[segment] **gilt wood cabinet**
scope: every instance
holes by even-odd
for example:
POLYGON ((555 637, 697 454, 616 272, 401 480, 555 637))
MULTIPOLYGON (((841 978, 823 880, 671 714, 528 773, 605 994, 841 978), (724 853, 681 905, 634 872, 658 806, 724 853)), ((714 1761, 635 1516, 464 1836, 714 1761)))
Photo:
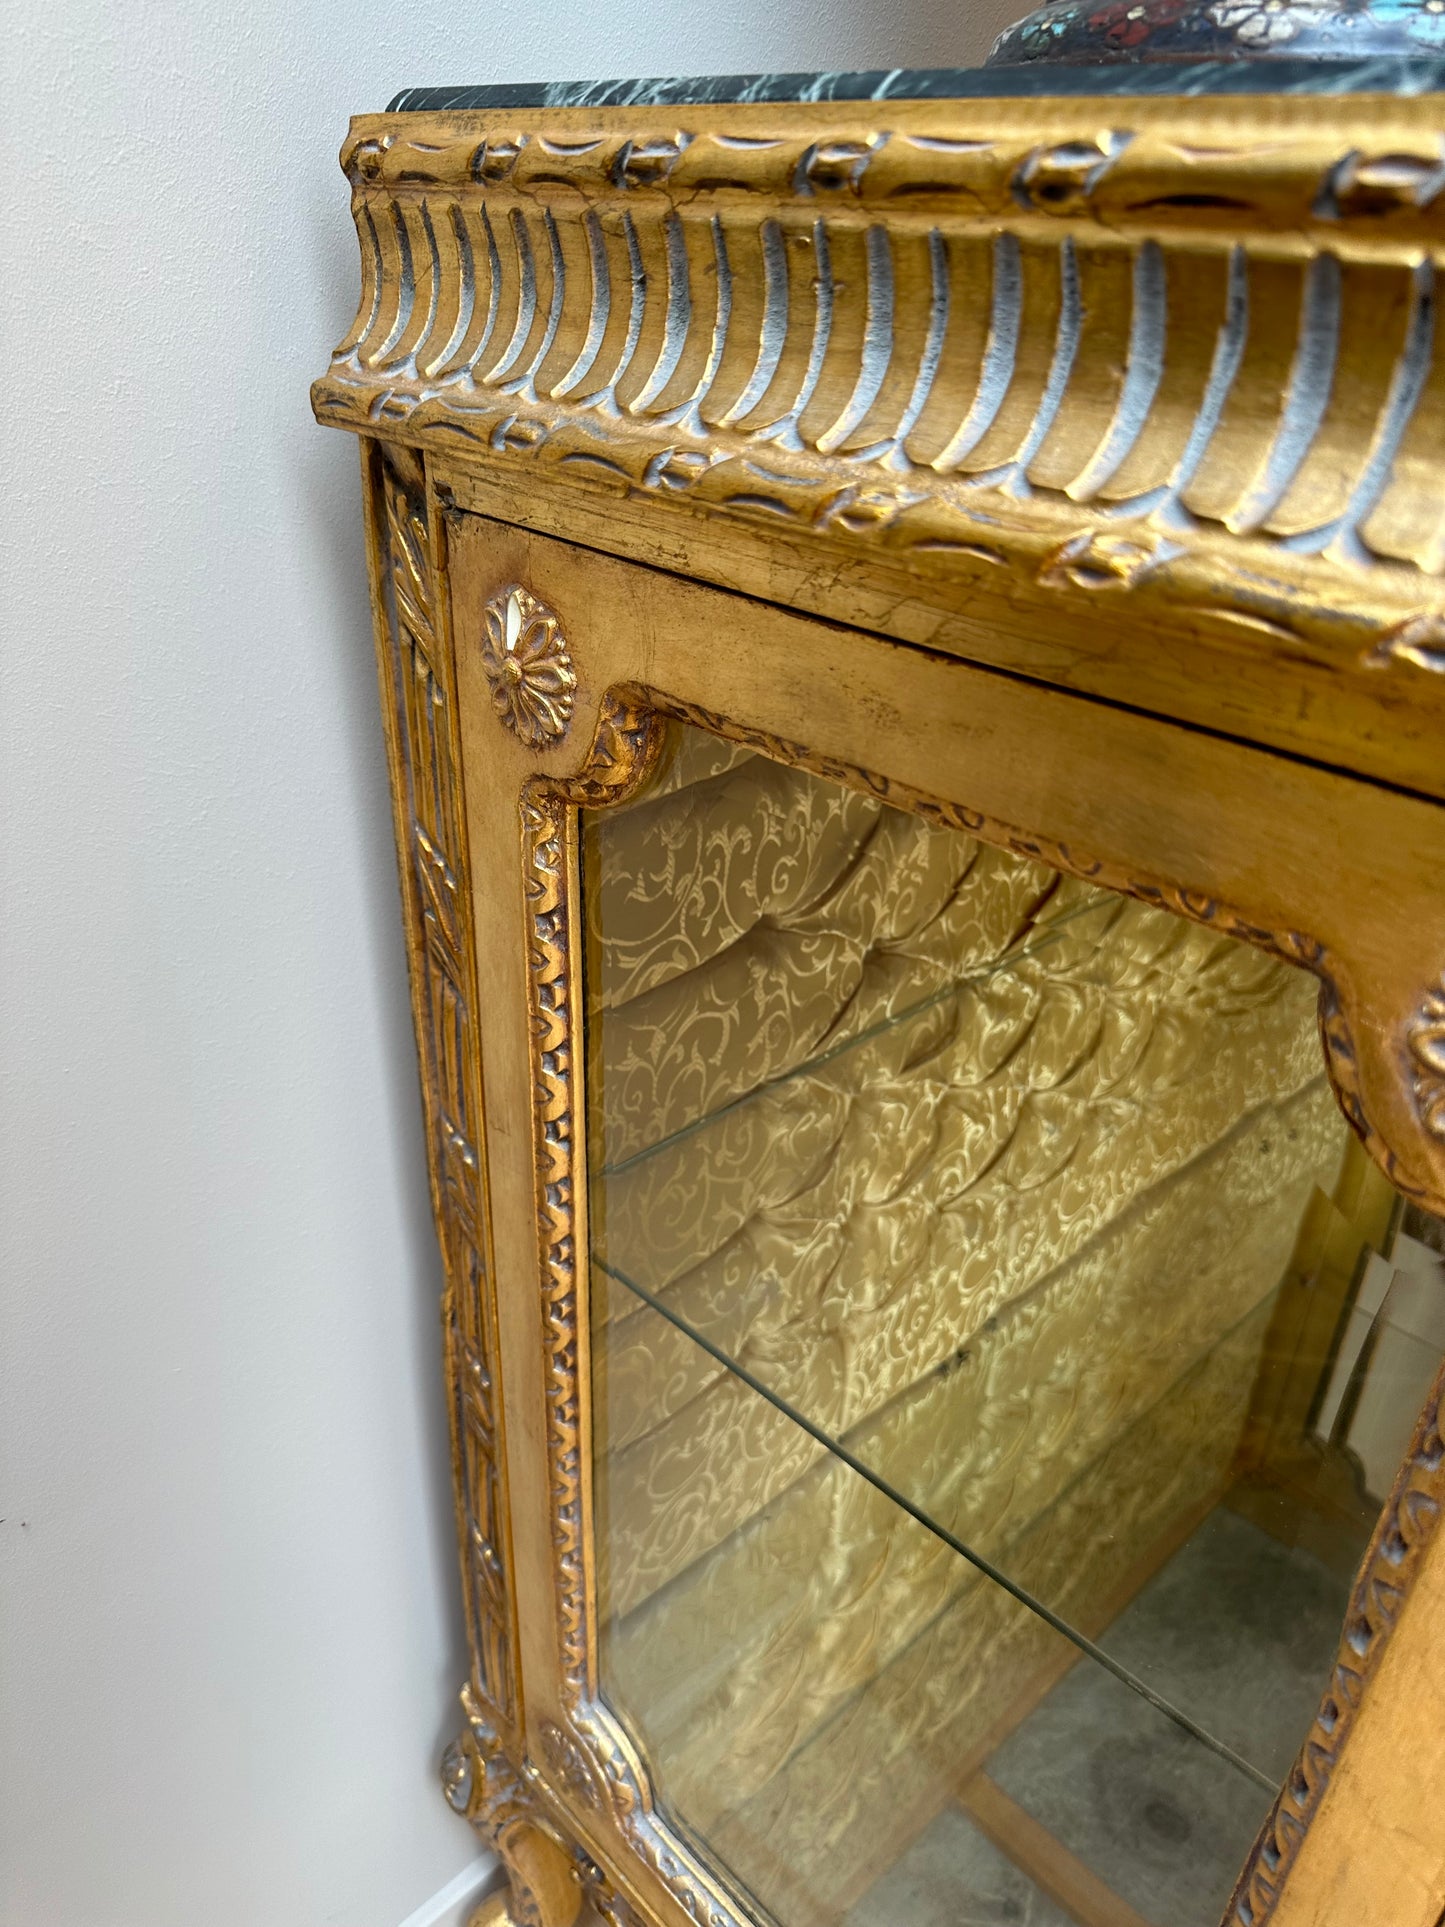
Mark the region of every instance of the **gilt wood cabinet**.
POLYGON ((318 420, 358 434, 382 695, 445 1297, 445 1365, 472 1670, 443 1785, 507 1868, 486 1917, 567 1927, 588 1907, 618 1927, 916 1927, 951 1921, 1438 1927, 1445 1914, 1445 1464, 1437 1375, 1445 1341, 1445 371, 1435 318, 1445 213, 1440 99, 1264 72, 1249 85, 913 76, 417 97, 355 122, 343 150, 363 264, 359 316, 312 395, 318 420))

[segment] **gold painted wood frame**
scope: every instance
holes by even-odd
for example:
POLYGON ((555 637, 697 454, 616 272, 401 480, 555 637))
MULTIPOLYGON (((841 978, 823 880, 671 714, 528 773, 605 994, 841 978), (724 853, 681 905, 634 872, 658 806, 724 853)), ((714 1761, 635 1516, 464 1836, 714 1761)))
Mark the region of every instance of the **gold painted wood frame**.
POLYGON ((1445 717, 1445 518, 1438 483, 1445 397, 1436 297, 1445 219, 1438 109, 1431 98, 1344 97, 922 102, 657 108, 375 116, 357 119, 343 151, 362 254, 361 309, 312 398, 322 422, 403 437, 467 470, 470 505, 819 614, 1445 793, 1438 735, 1445 717))
MULTIPOLYGON (((517 1916, 555 1924, 575 1909, 568 1864, 611 1916, 733 1923, 738 1905, 653 1810, 645 1765, 597 1696, 590 1539, 583 1060, 578 1041, 576 810, 624 798, 646 774, 662 716, 680 716, 979 835, 1240 935, 1318 974, 1326 1058, 1345 1108, 1395 1182, 1438 1209, 1445 1200, 1445 1157, 1423 1081, 1406 1074, 1421 996, 1445 950, 1445 907, 1435 883, 1445 856, 1445 811, 1421 799, 757 605, 460 512, 430 510, 429 550, 413 550, 429 515, 408 455, 372 454, 379 519, 404 591, 391 601, 387 647, 424 689, 408 782, 414 810, 461 787, 429 766, 436 741, 459 742, 467 805, 450 845, 473 850, 476 974, 490 989, 477 1017, 497 1287, 467 1309, 473 1330, 496 1324, 500 1353, 483 1361, 457 1349, 458 1300, 474 1298, 482 1273, 454 1274, 449 1329, 459 1416, 459 1491, 476 1490, 467 1400, 482 1383, 504 1391, 507 1478, 524 1720, 509 1719, 487 1683, 498 1596, 472 1594, 479 1665, 469 1691, 470 1730, 449 1767, 448 1789, 514 1867, 517 1916), (500 714, 485 615, 521 583, 554 617, 569 654, 571 717, 547 748, 526 745, 500 714), (457 650, 436 682, 417 665, 412 570, 418 552, 446 558, 457 650)), ((1445 1772, 1438 1721, 1445 1699, 1445 1551, 1433 1535, 1445 1482, 1438 1396, 1425 1415, 1356 1587, 1339 1659, 1314 1728, 1253 1859, 1233 1910, 1240 1923, 1384 1921, 1434 1927, 1445 1892, 1445 1844, 1436 1821, 1445 1772)), ((426 910, 414 930, 427 1038, 454 995, 434 973, 426 910)), ((438 1166, 455 1139, 438 1052, 429 1093, 438 1166)), ((433 822, 417 817, 410 870, 432 866, 433 822)), ((456 1251, 455 1205, 442 1198, 443 1235, 456 1251)), ((472 1554, 482 1534, 471 1500, 463 1539, 472 1554)))
MULTIPOLYGON (((536 1927, 570 1927, 585 1892, 612 1922, 734 1927, 740 1903, 655 1810, 645 1764, 597 1694, 593 1583, 577 811, 624 798, 645 778, 663 717, 676 716, 1249 940, 1318 976, 1323 1047, 1343 1109, 1399 1188, 1445 1212, 1445 615, 1439 580, 1445 386, 1433 330, 1441 147, 1426 104, 1235 102, 890 104, 886 130, 872 108, 718 108, 376 118, 358 123, 346 151, 363 251, 363 314, 314 394, 319 418, 361 430, 372 580, 437 1217, 447 1276, 444 1324, 472 1673, 445 1789, 507 1862, 511 1892, 490 1908, 536 1927)), ((1230 1903, 1237 1927, 1439 1927, 1445 1896, 1445 1543, 1436 1530, 1445 1481, 1437 1386, 1364 1563, 1321 1711, 1230 1903)))

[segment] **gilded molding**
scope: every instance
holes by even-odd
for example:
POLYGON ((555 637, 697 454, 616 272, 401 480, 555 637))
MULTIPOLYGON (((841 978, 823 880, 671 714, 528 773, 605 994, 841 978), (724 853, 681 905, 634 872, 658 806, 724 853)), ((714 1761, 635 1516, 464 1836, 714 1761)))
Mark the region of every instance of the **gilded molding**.
MULTIPOLYGON (((580 972, 569 922, 571 811, 623 801, 645 780, 660 746, 662 717, 675 718, 970 834, 1240 938, 1316 975, 1320 982, 1320 1029, 1331 1078, 1347 1116, 1395 1182, 1408 1190, 1393 1155, 1374 1132, 1360 1102, 1353 1045, 1324 946, 1300 932, 1264 930, 1213 899, 1119 869, 1052 840, 1024 835, 1005 823, 639 685, 606 696, 591 757, 580 775, 564 782, 533 777, 523 791, 524 871, 532 922, 529 962, 538 1161, 536 1198, 542 1246, 557 1612, 570 1731, 553 1725, 544 1740, 545 1758, 556 1783, 593 1811, 604 1802, 635 1852, 660 1875, 698 1927, 742 1927, 742 1918, 715 1879, 658 1815, 646 1768, 624 1731, 596 1695, 589 1621, 593 1608, 583 1503, 580 1379, 586 1340, 579 1324, 573 1149, 580 1129, 571 1064, 580 972)), ((1227 1916, 1227 1927, 1266 1927, 1289 1868, 1309 1827, 1445 1502, 1445 1438, 1442 1434, 1443 1371, 1356 1580, 1336 1662, 1314 1725, 1244 1869, 1227 1916)), ((1434 1051, 1445 1023, 1445 992, 1430 992, 1422 1008, 1434 1051)))
POLYGON ((380 605, 386 617, 381 660, 383 708, 393 765, 393 791, 435 1214, 445 1273, 443 1314, 462 1563, 475 1681, 499 1723, 511 1723, 516 1713, 511 1594, 506 1561, 507 1519, 494 1381, 495 1342, 486 1255, 485 1185, 480 1160, 480 1064, 476 1030, 472 912, 461 809, 461 776, 453 674, 443 627, 424 482, 419 465, 405 451, 375 451, 374 508, 380 605))
POLYGON ((444 1754, 441 1773, 444 1792, 452 1808, 468 1820, 483 1840, 501 1859, 509 1876, 507 1890, 488 1899, 472 1917, 471 1927, 572 1927, 582 1906, 583 1889, 578 1862, 585 1858, 562 1840, 553 1828, 535 1788, 510 1760, 503 1739, 490 1724, 476 1695, 468 1687, 461 1696, 468 1724, 444 1754))
POLYGON ((536 1823, 536 1804, 507 1758, 500 1739, 469 1692, 463 1692, 463 1702, 468 1724, 445 1751, 440 1769, 444 1795, 455 1811, 467 1818, 493 1851, 500 1851, 509 1832, 516 1827, 536 1823))
POLYGON ((1414 1102, 1425 1129, 1437 1140, 1445 1142, 1445 976, 1428 992, 1406 1034, 1411 1058, 1411 1083, 1414 1102))
POLYGON ((574 1173, 577 1120, 573 1096, 574 1025, 569 873, 570 811, 620 801, 644 780, 661 746, 661 721, 610 699, 604 704, 586 768, 580 776, 561 783, 534 776, 522 792, 523 866, 528 918, 528 978, 533 1047, 537 1213, 541 1255, 547 1366, 548 1437, 561 1656, 565 1681, 578 1696, 590 1689, 591 1671, 586 1595, 574 1173))
POLYGON ((1325 1792, 1367 1688, 1418 1571, 1425 1548, 1436 1531, 1445 1499, 1445 1431, 1442 1427, 1445 1372, 1441 1370, 1355 1581, 1332 1674, 1309 1734, 1246 1863, 1226 1914, 1225 1927, 1265 1927, 1291 1866, 1325 1792))
MULTIPOLYGON (((635 1854, 664 1881, 697 1927, 750 1927, 721 1886, 658 1815, 647 1769, 626 1733, 597 1695, 591 1620, 593 1605, 583 1454, 590 1448, 581 1419, 585 1343, 577 1269, 575 1144, 580 1126, 573 1068, 579 1017, 572 927, 571 852, 575 809, 621 803, 645 781, 663 744, 662 717, 620 695, 604 698, 588 762, 573 779, 530 778, 522 792, 523 866, 528 912, 528 985, 532 1035, 537 1216, 542 1267, 547 1433, 558 1638, 567 1727, 545 1721, 539 1734, 543 1761, 554 1783, 587 1809, 608 1811, 635 1854)), ((603 1906, 604 1917, 622 1922, 627 1916, 603 1906)))
POLYGON ((570 114, 408 115, 361 121, 343 151, 363 256, 359 316, 312 395, 318 418, 497 466, 542 463, 601 490, 683 499, 729 518, 896 553, 913 565, 1074 598, 1118 593, 1177 605, 1250 636, 1354 635, 1357 662, 1435 666, 1445 607, 1445 522, 1433 483, 1432 452, 1445 434, 1445 374, 1436 334, 1437 270, 1445 229, 1440 140, 1428 102, 1333 101, 1327 127, 1307 103, 1274 104, 1266 133, 1233 103, 1116 101, 1101 132, 1098 102, 889 103, 886 129, 873 108, 572 110, 570 114))
MULTIPOLYGON (((1063 871, 1150 903, 1249 943, 1310 972, 1319 980, 1319 1030, 1331 1085, 1345 1115, 1377 1164, 1403 1194, 1437 1211, 1442 1202, 1408 1170, 1369 1117, 1360 1094, 1356 1045, 1336 987, 1334 961, 1325 946, 1304 932, 1262 928, 1213 898, 1097 860, 1060 842, 1029 834, 975 810, 928 796, 906 784, 821 756, 802 743, 787 741, 655 691, 635 687, 619 693, 630 704, 681 720, 842 784, 864 790, 893 805, 1063 871)), ((1427 993, 1406 1037, 1414 1072, 1413 1091, 1416 1111, 1432 1136, 1442 1136, 1445 1116, 1445 983, 1427 993)))
MULTIPOLYGON (((528 466, 600 490, 678 502, 819 543, 884 550, 916 569, 1005 584, 1085 610, 1103 594, 1283 643, 1347 634, 1355 663, 1386 675, 1445 670, 1445 523, 1436 482, 1445 411, 1435 287, 1445 234, 1445 154, 1427 102, 1332 102, 1330 115, 1282 109, 1267 140, 1235 104, 1111 103, 1042 102, 890 104, 887 130, 856 109, 575 110, 542 128, 537 115, 405 116, 364 121, 344 152, 363 257, 361 312, 313 395, 318 418, 380 439, 369 456, 371 533, 384 692, 435 1209, 446 1270, 444 1314, 465 1591, 474 1663, 467 1727, 442 1769, 447 1798, 509 1859, 517 1921, 567 1927, 575 1887, 616 1927, 638 1918, 583 1847, 562 1843, 546 1815, 607 1816, 699 1927, 743 1927, 727 1891, 658 1814, 644 1762, 596 1690, 588 1505, 585 1291, 578 1277, 579 996, 574 810, 623 801, 649 774, 669 715, 1246 940, 1316 974, 1328 1070, 1345 1113, 1400 1189, 1424 1197, 1367 1118, 1333 958, 1306 933, 1255 927, 1223 906, 635 686, 605 697, 588 763, 576 778, 531 777, 521 795, 551 1521, 562 1716, 528 1725, 537 1763, 521 1752, 487 1234, 473 928, 441 526, 431 523, 417 446, 506 475, 528 466)), ((1361 1569, 1330 1689, 1231 1902, 1232 1927, 1263 1927, 1324 1791, 1445 1500, 1439 1387, 1361 1569)), ((514 583, 487 605, 480 649, 496 715, 531 750, 559 742, 570 726, 577 678, 555 614, 514 583)), ((1445 979, 1425 986, 1397 1048, 1422 1128, 1445 1143, 1445 979)))

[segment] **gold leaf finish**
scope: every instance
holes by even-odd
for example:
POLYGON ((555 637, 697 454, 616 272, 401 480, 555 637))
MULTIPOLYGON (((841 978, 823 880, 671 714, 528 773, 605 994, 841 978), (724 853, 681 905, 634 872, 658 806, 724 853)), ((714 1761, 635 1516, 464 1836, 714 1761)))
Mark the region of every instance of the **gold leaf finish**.
POLYGON ((604 495, 628 488, 811 540, 880 546, 941 579, 968 579, 979 547, 997 553, 1020 589, 1044 597, 1103 588, 1219 620, 1274 623, 1303 643, 1353 630, 1359 651, 1402 622, 1445 616, 1445 530, 1429 454, 1445 434, 1445 377, 1434 319, 1445 197, 1413 191, 1414 170, 1438 173, 1438 140, 1428 102, 1336 99, 1326 123, 1306 99, 1275 103, 1267 135, 1234 100, 1136 101, 1102 133, 1096 108, 1072 101, 890 102, 887 132, 870 106, 558 110, 545 125, 534 112, 363 119, 344 151, 362 247, 362 306, 313 397, 319 420, 360 429, 388 428, 462 466, 520 459, 604 495))
MULTIPOLYGON (((541 1147, 537 1192, 545 1268, 551 1465, 558 1609, 565 1677, 576 1734, 590 1746, 619 1824, 639 1855, 665 1876, 693 1919, 727 1927, 739 1918, 703 1868, 661 1822, 645 1769, 634 1748, 597 1698, 589 1654, 590 1554, 582 1528, 578 1304, 572 1150, 582 1131, 572 1100, 570 1012, 582 953, 567 921, 565 837, 560 808, 620 803, 644 781, 661 747, 656 720, 664 714, 926 817, 1252 943, 1321 976, 1321 1027, 1337 1092, 1359 1130, 1374 1135, 1353 1091, 1354 1050, 1330 982, 1328 958, 1320 945, 1294 931, 1266 932, 1210 899, 1116 870, 1042 838, 1021 836, 977 813, 646 688, 618 691, 604 707, 591 760, 580 775, 564 785, 536 782, 525 805, 524 861, 533 911, 532 1017, 539 1039, 534 1100, 541 1147)), ((1243 1873, 1228 1916, 1231 1927, 1265 1927, 1386 1646, 1402 1598, 1445 1503, 1445 1461, 1438 1385, 1366 1556, 1325 1703, 1243 1873)), ((1376 1139, 1376 1154, 1389 1169, 1396 1161, 1376 1139)))
MULTIPOLYGON (((627 800, 652 772, 671 719, 843 786, 845 811, 866 799, 1235 938, 1314 975, 1324 1058, 1338 1103, 1384 1173, 1429 1210, 1445 1201, 1445 927, 1439 911, 1445 760, 1445 348, 1435 319, 1445 239, 1438 98, 1046 99, 503 111, 361 118, 343 150, 363 265, 359 313, 312 396, 318 418, 362 436, 372 592, 436 1227, 470 1674, 464 1731, 442 1765, 446 1797, 502 1855, 511 1892, 486 1904, 500 1927, 571 1927, 585 1895, 611 1927, 746 1927, 744 1901, 665 1816, 633 1733, 602 1699, 597 1672, 578 812, 627 800)), ((1423 1417, 1368 1552, 1320 1714, 1233 1897, 1230 1927, 1357 1927, 1332 1899, 1357 1863, 1376 1882, 1435 1878, 1419 1815, 1445 1771, 1430 1628, 1445 1612, 1445 1450, 1437 1395, 1423 1417), (1409 1726, 1413 1708, 1437 1715, 1361 1794, 1358 1763, 1409 1726)), ((855 1783, 830 1795, 803 1752, 767 1835, 784 1860, 809 1823, 866 1831, 868 1787, 923 1767, 940 1670, 987 1659, 984 1621, 919 1644, 896 1731, 863 1707, 855 1783)), ((1218 1468, 1189 1460, 1189 1440, 1230 1390, 1201 1378, 1159 1422, 1160 1475, 1139 1528, 1200 1497, 1218 1468)), ((627 994, 654 983, 658 954, 638 939, 627 994)), ((1126 1468, 1110 1465, 1086 1500, 1105 1519, 1126 1468)), ((1433 1927, 1445 1890, 1406 1921, 1433 1927)))
POLYGON ((367 448, 383 712, 387 727, 418 1042, 422 1060, 434 1204, 446 1273, 443 1323, 452 1395, 452 1425, 464 1582, 473 1633, 476 1687, 502 1725, 517 1714, 511 1595, 506 1553, 507 1511, 495 1390, 495 1328, 487 1264, 485 1183, 480 1154, 480 1068, 475 1045, 474 939, 461 804, 456 710, 450 651, 442 629, 431 528, 421 467, 404 452, 367 448))
POLYGON ((539 748, 564 736, 573 706, 576 676, 557 615, 519 585, 511 585, 486 605, 481 645, 482 657, 497 714, 526 745, 539 748))

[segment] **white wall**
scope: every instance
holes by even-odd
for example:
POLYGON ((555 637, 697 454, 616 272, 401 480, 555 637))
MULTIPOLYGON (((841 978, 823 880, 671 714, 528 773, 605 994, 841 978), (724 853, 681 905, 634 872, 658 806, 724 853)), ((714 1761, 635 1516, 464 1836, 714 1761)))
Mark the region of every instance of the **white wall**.
POLYGON ((476 1843, 437 1795, 434 1768, 461 1675, 434 1310, 438 1265, 429 1227, 350 438, 313 428, 305 394, 353 310, 356 259, 336 153, 349 112, 379 108, 401 84, 577 75, 969 63, 1016 6, 968 15, 956 0, 857 0, 822 10, 803 0, 641 0, 629 7, 519 0, 511 7, 284 0, 28 0, 5 28, 6 405, 0 1022, 3 1026, 3 1646, 0 1921, 15 1927, 395 1927, 476 1859, 476 1843))

